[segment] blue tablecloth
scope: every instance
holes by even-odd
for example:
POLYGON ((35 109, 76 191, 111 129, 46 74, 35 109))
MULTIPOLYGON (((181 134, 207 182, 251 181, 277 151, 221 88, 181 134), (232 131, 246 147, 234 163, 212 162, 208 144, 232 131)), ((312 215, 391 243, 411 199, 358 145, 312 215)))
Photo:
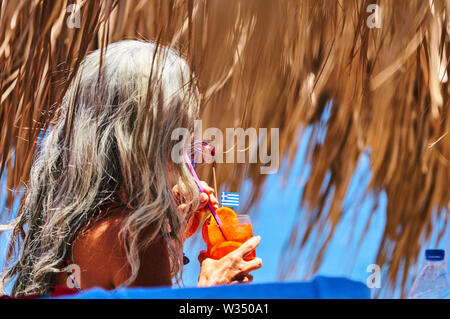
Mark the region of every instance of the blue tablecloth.
POLYGON ((94 288, 73 296, 68 296, 64 298, 85 299, 195 299, 366 299, 370 298, 369 288, 362 283, 343 278, 337 278, 317 276, 310 282, 280 283, 274 283, 239 285, 220 286, 204 288, 124 288, 112 291, 108 291, 100 288, 94 288))

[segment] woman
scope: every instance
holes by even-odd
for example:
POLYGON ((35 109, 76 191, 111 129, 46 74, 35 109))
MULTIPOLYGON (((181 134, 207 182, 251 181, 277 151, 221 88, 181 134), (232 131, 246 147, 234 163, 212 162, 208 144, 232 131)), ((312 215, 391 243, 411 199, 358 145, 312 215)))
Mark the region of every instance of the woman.
MULTIPOLYGON (((12 295, 19 296, 34 294, 51 294, 56 285, 64 285, 77 277, 81 290, 96 286, 111 289, 123 286, 157 286, 168 285, 182 278, 184 231, 197 228, 208 201, 217 207, 218 203, 211 188, 205 184, 205 193, 200 193, 186 164, 171 160, 171 150, 178 141, 170 139, 173 129, 184 127, 192 130, 194 121, 198 116, 198 92, 186 62, 172 50, 141 41, 122 41, 108 46, 100 59, 100 50, 95 51, 86 57, 65 96, 47 136, 42 140, 31 170, 30 181, 20 215, 12 224, 14 228, 11 244, 12 253, 1 282, 3 287, 13 282, 12 295), (73 265, 79 266, 80 274, 69 278, 67 273, 73 265)), ((201 264, 198 286, 203 286, 252 281, 249 272, 261 267, 261 258, 247 262, 242 259, 259 244, 259 237, 254 237, 235 251, 219 260, 209 259, 203 251, 198 258, 201 264)))

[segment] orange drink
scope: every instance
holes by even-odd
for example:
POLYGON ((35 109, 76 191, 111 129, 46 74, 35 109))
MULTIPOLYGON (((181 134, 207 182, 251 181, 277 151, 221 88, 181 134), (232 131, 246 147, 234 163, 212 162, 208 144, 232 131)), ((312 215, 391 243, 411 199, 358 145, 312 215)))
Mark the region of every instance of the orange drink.
MULTIPOLYGON (((202 236, 207 245, 207 253, 210 258, 215 259, 219 259, 238 248, 249 239, 253 237, 253 232, 251 223, 248 215, 238 215, 231 209, 227 207, 220 207, 216 212, 220 219, 223 225, 219 226, 212 215, 211 215, 206 219, 202 229, 202 236)), ((247 261, 254 259, 256 255, 254 250, 243 259, 247 261)))

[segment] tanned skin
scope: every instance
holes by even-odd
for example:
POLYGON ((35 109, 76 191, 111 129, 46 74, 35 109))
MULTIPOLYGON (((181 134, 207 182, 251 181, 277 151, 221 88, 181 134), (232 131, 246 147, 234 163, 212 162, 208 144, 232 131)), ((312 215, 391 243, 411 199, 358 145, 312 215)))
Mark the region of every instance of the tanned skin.
MULTIPOLYGON (((77 264, 81 271, 79 284, 83 290, 94 287, 100 287, 106 289, 114 289, 118 287, 130 277, 131 272, 123 242, 119 236, 120 230, 128 215, 132 213, 131 209, 115 206, 105 207, 105 214, 100 213, 99 218, 85 226, 78 234, 72 246, 71 259, 67 260, 67 264, 77 264)), ((198 284, 199 287, 211 286, 221 284, 250 283, 254 277, 249 273, 262 267, 261 257, 248 261, 243 259, 259 245, 260 237, 258 236, 250 239, 237 249, 217 261, 207 257, 206 251, 201 251, 198 258, 201 265, 198 284)), ((166 242, 160 234, 151 243, 140 256, 141 263, 137 277, 128 287, 139 287, 171 286, 169 253, 166 242)), ((187 225, 187 229, 197 229, 204 213, 209 213, 205 205, 209 202, 217 209, 218 202, 211 187, 204 182, 201 183, 205 191, 200 197, 200 205, 190 218, 187 225)), ((179 203, 178 210, 182 213, 189 210, 190 204, 180 202, 178 188, 176 184, 172 190, 179 203)), ((66 273, 58 273, 56 277, 56 285, 66 286, 70 280, 66 273)), ((183 234, 183 242, 187 237, 183 234)), ((151 227, 147 234, 151 234, 151 227)), ((146 237, 146 232, 142 235, 146 237)))
MULTIPOLYGON (((68 263, 76 264, 80 267, 81 273, 79 277, 81 279, 79 284, 83 290, 94 287, 100 287, 106 289, 113 289, 119 286, 131 276, 131 268, 128 263, 124 246, 119 234, 122 225, 130 212, 126 209, 120 208, 116 208, 108 212, 107 216, 99 219, 93 223, 84 227, 79 233, 72 246, 71 259, 68 263)), ((143 287, 156 286, 171 286, 170 264, 167 244, 160 234, 151 243, 143 253, 141 257, 141 266, 137 278, 130 286, 133 287, 139 286, 143 287)), ((65 273, 59 273, 56 277, 56 285, 67 286, 68 275, 65 273)))

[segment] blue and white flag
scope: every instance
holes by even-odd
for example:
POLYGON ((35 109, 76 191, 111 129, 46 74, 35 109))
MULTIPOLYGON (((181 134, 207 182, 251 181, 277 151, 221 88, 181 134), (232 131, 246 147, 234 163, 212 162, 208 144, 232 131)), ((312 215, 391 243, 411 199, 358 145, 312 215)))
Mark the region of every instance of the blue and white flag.
POLYGON ((221 197, 221 202, 222 206, 233 207, 238 207, 239 205, 239 193, 226 192, 222 192, 221 197))

